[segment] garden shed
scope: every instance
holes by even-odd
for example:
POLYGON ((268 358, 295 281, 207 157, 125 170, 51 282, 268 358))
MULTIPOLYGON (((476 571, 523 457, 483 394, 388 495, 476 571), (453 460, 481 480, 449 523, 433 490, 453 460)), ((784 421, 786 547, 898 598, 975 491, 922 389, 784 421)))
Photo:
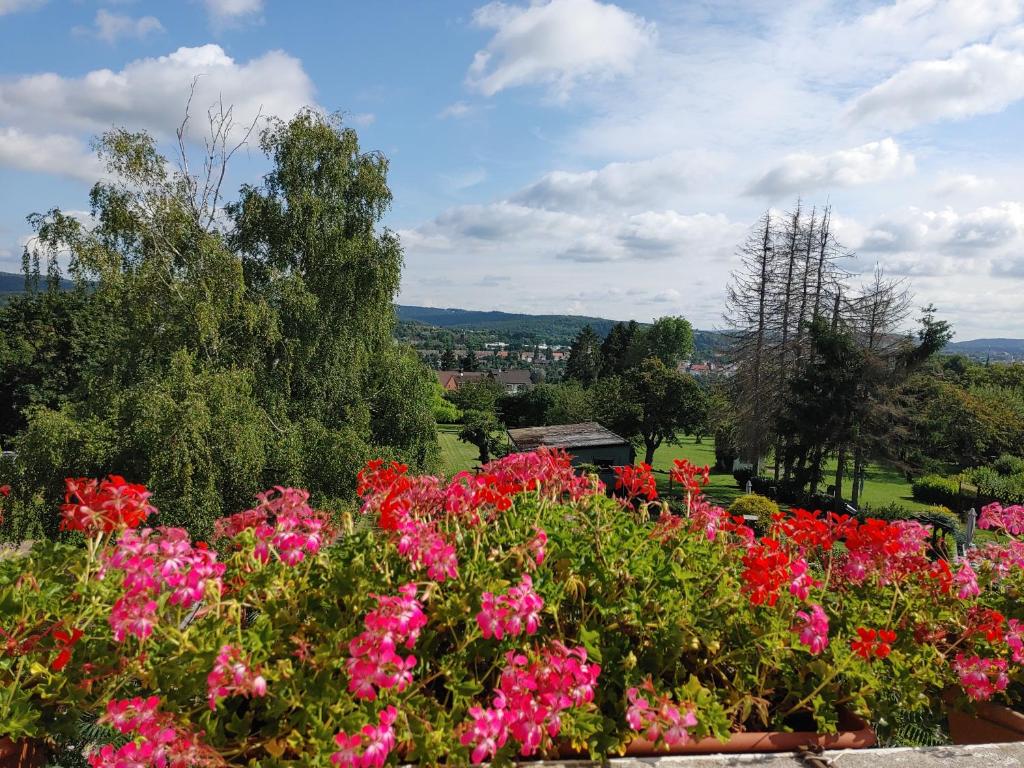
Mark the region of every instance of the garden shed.
POLYGON ((571 455, 573 465, 590 464, 595 465, 606 471, 613 467, 633 464, 636 451, 628 441, 594 421, 574 424, 510 429, 508 435, 512 450, 520 452, 532 451, 543 446, 562 449, 571 455))

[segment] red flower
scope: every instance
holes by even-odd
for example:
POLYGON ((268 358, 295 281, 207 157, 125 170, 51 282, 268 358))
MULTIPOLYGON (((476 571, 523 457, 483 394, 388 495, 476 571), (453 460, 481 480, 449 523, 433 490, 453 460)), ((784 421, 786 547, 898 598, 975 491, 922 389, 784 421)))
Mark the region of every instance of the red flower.
POLYGON ((613 468, 617 477, 615 487, 616 491, 624 491, 629 498, 644 496, 650 501, 657 499, 658 495, 656 485, 656 481, 653 475, 651 466, 645 463, 633 466, 618 466, 613 468))
POLYGON ((751 604, 756 605, 766 604, 773 607, 777 602, 779 589, 791 580, 790 559, 777 540, 765 537, 757 544, 751 546, 743 558, 745 569, 742 575, 744 582, 743 590, 748 593, 751 604))
POLYGON ((7 497, 11 493, 11 487, 8 483, 4 485, 0 486, 0 496, 7 497))
POLYGON ((672 479, 682 484, 691 494, 696 495, 700 494, 703 486, 710 482, 710 468, 706 465, 701 468, 684 459, 677 459, 673 461, 675 466, 671 473, 672 479))
POLYGON ((83 631, 73 627, 69 633, 59 629, 52 632, 53 637, 58 641, 59 652, 50 665, 51 670, 57 672, 61 671, 71 659, 73 647, 80 639, 83 635, 83 631))
POLYGON ((896 639, 896 633, 891 630, 882 629, 878 630, 861 627, 856 629, 859 639, 851 641, 851 650, 868 661, 873 657, 884 659, 891 653, 891 645, 896 639))
POLYGON ((61 530, 75 530, 91 533, 98 531, 108 532, 125 528, 135 528, 157 509, 148 503, 150 495, 144 485, 127 483, 122 476, 112 475, 101 481, 83 478, 66 478, 65 504, 61 508, 62 517, 61 530))

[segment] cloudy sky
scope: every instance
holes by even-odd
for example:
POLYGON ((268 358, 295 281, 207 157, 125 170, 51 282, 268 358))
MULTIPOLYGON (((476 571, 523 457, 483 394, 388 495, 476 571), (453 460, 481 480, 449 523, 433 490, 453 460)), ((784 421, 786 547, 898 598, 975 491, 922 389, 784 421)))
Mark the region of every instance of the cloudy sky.
MULTIPOLYGON (((841 240, 858 254, 849 267, 860 273, 882 268, 911 282, 919 304, 934 302, 961 338, 1024 335, 1024 0, 903 0, 881 3, 817 0, 653 0, 613 4, 589 0, 483 2, 398 0, 185 0, 169 3, 122 0, 0 0, 0 270, 17 270, 32 211, 87 208, 87 189, 100 171, 89 149, 89 137, 116 124, 148 129, 165 143, 180 120, 191 80, 199 75, 195 104, 203 109, 221 96, 243 121, 259 112, 286 116, 304 104, 344 113, 367 147, 390 156, 395 203, 386 223, 402 235, 406 256, 402 303, 533 312, 567 312, 646 320, 663 314, 684 314, 702 328, 721 325, 721 303, 737 245, 764 209, 831 203, 841 240)), ((257 177, 266 167, 255 148, 232 168, 231 186, 257 177)))

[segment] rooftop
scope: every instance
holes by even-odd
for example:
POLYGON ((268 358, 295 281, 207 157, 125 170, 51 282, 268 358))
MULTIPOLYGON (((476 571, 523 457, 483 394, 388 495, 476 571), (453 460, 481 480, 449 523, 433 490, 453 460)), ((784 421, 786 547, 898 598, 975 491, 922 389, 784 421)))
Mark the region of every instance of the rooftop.
POLYGON ((508 430, 509 437, 519 451, 530 451, 542 446, 557 448, 577 448, 591 446, 626 445, 628 441, 594 421, 584 423, 513 429, 508 430))

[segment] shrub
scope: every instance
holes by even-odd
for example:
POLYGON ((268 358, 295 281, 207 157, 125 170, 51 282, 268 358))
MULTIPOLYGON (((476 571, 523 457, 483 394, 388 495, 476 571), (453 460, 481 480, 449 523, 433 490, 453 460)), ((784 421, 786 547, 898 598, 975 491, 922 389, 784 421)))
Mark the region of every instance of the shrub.
POLYGON ((757 525, 760 530, 767 532, 771 526, 774 516, 780 512, 778 505, 770 499, 761 495, 752 493, 740 496, 733 501, 729 508, 729 512, 734 515, 751 515, 757 517, 757 525))
POLYGON ((1000 475, 1006 476, 1013 475, 1024 475, 1024 458, 1007 454, 1003 454, 991 464, 992 468, 1000 475))
POLYGON ((995 468, 986 466, 972 469, 965 473, 966 478, 976 487, 978 502, 983 505, 993 502, 999 502, 1005 504, 1024 504, 1024 475, 1005 475, 998 472, 995 468))
POLYGON ((923 503, 942 505, 952 509, 960 507, 960 483, 954 479, 935 475, 926 475, 914 481, 912 485, 912 495, 914 499, 923 503))

